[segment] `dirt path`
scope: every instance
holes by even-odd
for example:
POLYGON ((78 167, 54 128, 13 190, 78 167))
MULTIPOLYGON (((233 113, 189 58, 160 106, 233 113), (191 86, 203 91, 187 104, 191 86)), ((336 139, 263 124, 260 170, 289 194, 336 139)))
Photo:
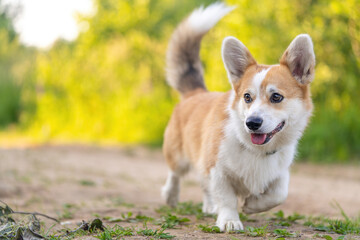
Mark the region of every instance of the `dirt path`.
MULTIPOLYGON (((160 189, 166 178, 167 168, 160 151, 152 151, 141 148, 131 149, 109 148, 74 146, 59 146, 22 149, 0 149, 0 199, 18 210, 43 212, 55 216, 61 216, 71 214, 70 218, 77 219, 86 219, 96 214, 114 216, 126 211, 126 207, 155 215, 154 209, 163 204, 160 194, 160 189), (69 213, 69 206, 73 207, 69 213)), ((332 166, 319 166, 299 164, 293 164, 288 200, 271 212, 275 212, 281 209, 288 215, 296 212, 307 215, 334 217, 340 217, 340 211, 332 206, 335 200, 340 204, 348 216, 356 217, 360 216, 360 167, 332 166)), ((196 176, 192 173, 183 180, 180 197, 181 201, 201 202, 201 191, 196 176)), ((209 224, 214 224, 213 220, 209 220, 209 224)), ((200 238, 208 238, 201 235, 200 238)))

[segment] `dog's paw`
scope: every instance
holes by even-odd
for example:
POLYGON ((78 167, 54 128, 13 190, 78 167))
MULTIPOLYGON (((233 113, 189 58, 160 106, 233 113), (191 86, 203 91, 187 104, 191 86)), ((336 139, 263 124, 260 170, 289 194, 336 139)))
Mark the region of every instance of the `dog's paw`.
POLYGON ((254 197, 250 197, 246 199, 243 207, 242 208, 242 212, 246 214, 251 214, 258 213, 270 210, 270 209, 275 207, 282 203, 284 200, 281 198, 271 198, 273 199, 265 198, 254 197))
POLYGON ((257 213, 264 211, 259 205, 259 199, 255 197, 248 197, 245 201, 244 206, 242 208, 242 212, 246 214, 250 214, 257 213))
POLYGON ((243 225, 240 220, 230 220, 226 221, 223 221, 219 223, 217 223, 217 225, 219 228, 221 232, 232 232, 245 229, 244 228, 243 225))
POLYGON ((163 198, 166 202, 166 204, 172 207, 176 207, 176 206, 178 202, 178 193, 175 189, 175 192, 174 189, 170 189, 167 185, 163 186, 161 190, 161 194, 163 198))
POLYGON ((260 212, 262 212, 257 209, 253 209, 246 206, 245 205, 242 209, 242 212, 246 214, 251 214, 260 212))
POLYGON ((256 205, 257 204, 245 203, 243 207, 242 208, 242 212, 246 214, 250 214, 259 213, 267 210, 267 208, 262 208, 256 205))

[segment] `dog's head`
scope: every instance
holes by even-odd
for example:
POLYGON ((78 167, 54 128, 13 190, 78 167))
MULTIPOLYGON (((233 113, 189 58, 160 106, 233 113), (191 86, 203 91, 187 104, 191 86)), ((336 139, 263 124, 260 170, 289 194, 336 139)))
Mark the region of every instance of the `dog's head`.
POLYGON ((237 119, 238 123, 235 127, 241 141, 250 147, 257 147, 262 146, 266 149, 273 149, 285 144, 291 144, 299 139, 306 126, 307 122, 312 110, 312 105, 309 86, 314 77, 315 57, 311 38, 305 34, 300 34, 291 43, 281 58, 279 65, 259 65, 252 56, 249 51, 240 41, 233 37, 228 37, 224 39, 222 49, 222 55, 227 74, 233 89, 234 96, 230 111, 237 119))

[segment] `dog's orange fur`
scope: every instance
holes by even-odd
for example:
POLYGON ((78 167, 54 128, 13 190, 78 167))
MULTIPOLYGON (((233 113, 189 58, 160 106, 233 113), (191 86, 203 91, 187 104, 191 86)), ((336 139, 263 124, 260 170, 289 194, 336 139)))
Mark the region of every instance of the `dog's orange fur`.
POLYGON ((176 172, 180 160, 185 158, 189 160, 193 166, 197 166, 208 172, 210 168, 216 164, 218 149, 223 133, 224 121, 227 119, 226 108, 230 92, 225 93, 211 92, 202 89, 196 91, 194 96, 190 94, 190 97, 185 97, 182 102, 177 105, 175 109, 165 132, 165 139, 163 149, 165 157, 171 169, 176 172), (200 158, 204 161, 199 162, 200 158))
MULTIPOLYGON (((295 98, 301 99, 302 101, 306 103, 307 110, 312 110, 313 106, 311 99, 310 85, 306 84, 301 84, 293 78, 289 69, 286 65, 281 64, 273 67, 269 70, 267 77, 262 83, 262 89, 265 89, 267 85, 271 84, 279 86, 279 93, 288 99, 295 98)), ((281 104, 276 105, 272 104, 271 105, 276 108, 281 108, 281 104)), ((269 102, 266 103, 270 104, 269 102)))

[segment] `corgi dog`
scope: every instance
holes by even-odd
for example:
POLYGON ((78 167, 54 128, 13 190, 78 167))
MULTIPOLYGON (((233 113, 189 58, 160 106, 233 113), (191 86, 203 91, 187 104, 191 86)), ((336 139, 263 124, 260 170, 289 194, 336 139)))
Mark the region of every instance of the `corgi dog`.
POLYGON ((192 168, 196 169, 201 177, 201 183, 203 190, 203 212, 217 214, 216 225, 223 231, 234 231, 243 229, 238 212, 238 196, 243 199, 242 211, 247 214, 266 211, 284 202, 288 195, 289 169, 295 155, 297 143, 307 125, 313 109, 309 85, 314 78, 315 58, 312 41, 308 34, 301 34, 295 37, 283 54, 278 65, 268 65, 258 64, 244 44, 234 37, 227 37, 223 40, 221 52, 226 72, 232 88, 224 93, 207 91, 203 77, 203 70, 199 55, 201 39, 219 20, 234 8, 221 3, 216 3, 207 7, 194 10, 174 31, 169 44, 166 63, 167 82, 181 94, 181 101, 175 108, 164 134, 163 153, 169 168, 167 180, 162 189, 162 195, 169 206, 176 206, 179 198, 180 178, 192 168))

